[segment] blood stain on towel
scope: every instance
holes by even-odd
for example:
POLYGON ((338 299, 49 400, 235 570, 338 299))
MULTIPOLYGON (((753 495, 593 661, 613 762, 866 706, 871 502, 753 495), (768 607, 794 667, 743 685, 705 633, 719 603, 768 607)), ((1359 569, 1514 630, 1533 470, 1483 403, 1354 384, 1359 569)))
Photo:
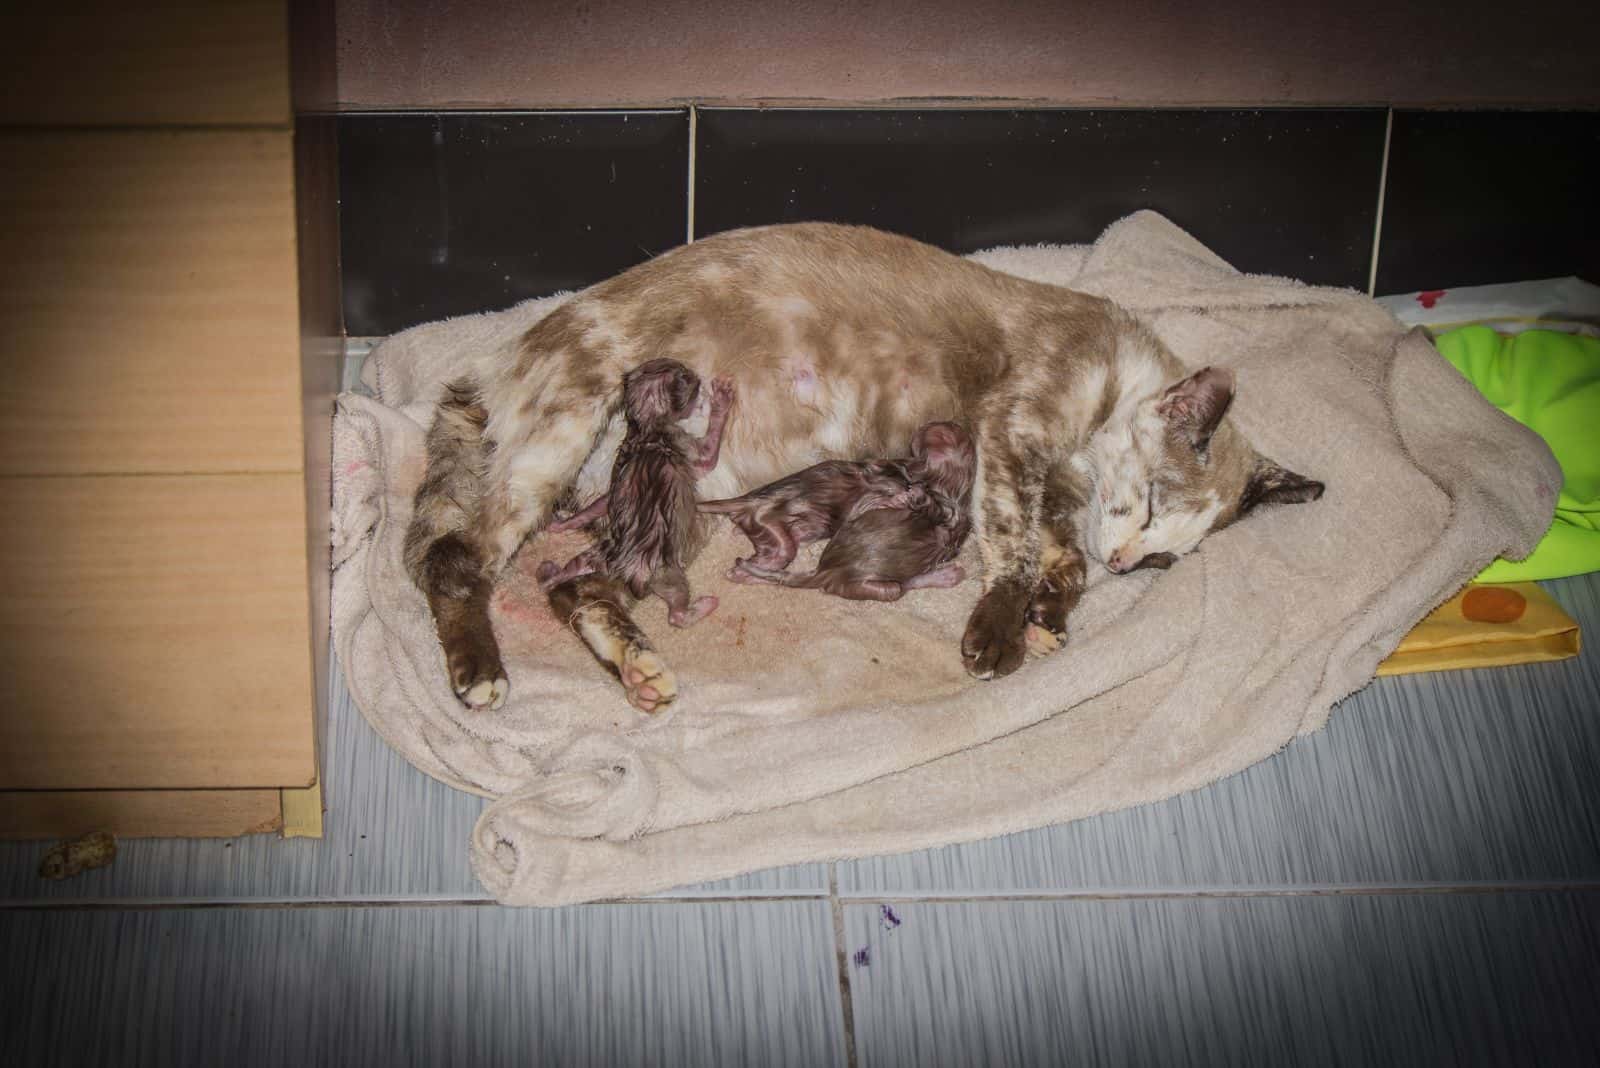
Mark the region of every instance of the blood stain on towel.
POLYGON ((560 629, 535 585, 531 593, 518 584, 497 588, 492 599, 492 608, 497 616, 521 627, 546 632, 551 632, 560 629))
POLYGON ((855 952, 852 958, 852 963, 857 967, 866 967, 870 965, 870 950, 868 946, 863 946, 855 952))
POLYGON ((880 925, 887 931, 892 931, 900 926, 903 922, 890 905, 880 905, 880 925))
POLYGON ((515 564, 502 573, 491 599, 492 615, 513 625, 513 633, 502 635, 502 640, 516 643, 516 639, 536 634, 541 639, 563 628, 549 609, 546 596, 539 587, 534 569, 541 558, 540 554, 526 551, 520 554, 515 564))
POLYGON ((1481 586, 1470 589, 1461 602, 1462 615, 1469 621, 1488 623, 1511 623, 1522 617, 1527 607, 1526 599, 1515 590, 1492 586, 1481 586))
POLYGON ((1422 291, 1417 294, 1415 298, 1424 309, 1432 309, 1440 299, 1446 295, 1447 290, 1440 290, 1422 291))

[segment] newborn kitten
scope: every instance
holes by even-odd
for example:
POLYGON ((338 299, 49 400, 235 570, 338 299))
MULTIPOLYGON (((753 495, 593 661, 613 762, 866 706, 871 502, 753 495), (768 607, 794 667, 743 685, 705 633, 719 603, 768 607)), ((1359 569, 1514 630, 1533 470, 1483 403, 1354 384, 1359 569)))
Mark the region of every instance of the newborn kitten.
POLYGON ((624 375, 623 406, 628 430, 615 458, 608 492, 572 517, 550 526, 552 530, 574 529, 607 515, 608 525, 598 544, 574 557, 564 568, 546 560, 537 572, 544 590, 599 570, 621 580, 636 598, 652 592, 667 602, 669 623, 676 627, 690 627, 715 610, 719 601, 710 595, 692 601, 685 569, 696 520, 695 482, 716 466, 722 433, 733 399, 732 385, 722 378, 713 382, 709 421, 704 437, 696 441, 677 424, 693 413, 701 391, 701 379, 687 366, 669 359, 654 359, 624 375))

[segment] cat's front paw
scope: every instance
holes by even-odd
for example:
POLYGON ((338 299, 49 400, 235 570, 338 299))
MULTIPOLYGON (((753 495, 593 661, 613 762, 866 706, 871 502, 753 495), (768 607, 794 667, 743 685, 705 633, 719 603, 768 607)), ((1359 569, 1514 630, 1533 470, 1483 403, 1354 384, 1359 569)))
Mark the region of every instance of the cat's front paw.
POLYGON ((1025 613, 1028 602, 1011 586, 996 585, 983 595, 970 616, 962 641, 962 652, 964 664, 969 674, 980 679, 1000 678, 1013 672, 1023 663, 1027 650, 1025 613))

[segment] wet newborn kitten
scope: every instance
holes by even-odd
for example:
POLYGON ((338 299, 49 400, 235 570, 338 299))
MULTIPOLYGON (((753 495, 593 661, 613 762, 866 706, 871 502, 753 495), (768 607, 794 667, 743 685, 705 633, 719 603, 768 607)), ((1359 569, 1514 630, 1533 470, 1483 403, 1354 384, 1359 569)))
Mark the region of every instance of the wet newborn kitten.
POLYGON ((970 436, 955 423, 935 422, 921 426, 912 444, 912 461, 869 461, 861 466, 822 463, 738 500, 744 509, 705 508, 733 514, 759 548, 757 557, 741 561, 727 576, 736 581, 818 589, 848 599, 895 601, 910 589, 955 586, 965 579, 964 569, 953 562, 970 530, 969 508, 977 458, 970 436), (797 576, 781 569, 792 560, 796 543, 824 536, 834 532, 814 572, 797 576), (773 548, 782 550, 782 565, 769 568, 763 558, 773 548), (860 486, 872 485, 873 491, 862 493, 860 486))
POLYGON ((649 361, 624 376, 623 407, 628 429, 616 455, 608 492, 575 515, 550 526, 551 530, 574 529, 606 516, 609 523, 598 544, 572 558, 564 568, 546 560, 538 570, 539 585, 547 591, 559 584, 600 570, 622 581, 636 598, 652 592, 667 602, 669 623, 678 627, 690 627, 714 611, 718 603, 713 595, 691 600, 685 569, 696 520, 695 482, 716 466, 722 434, 734 397, 731 383, 720 378, 712 383, 709 420, 704 437, 696 441, 677 424, 693 414, 702 389, 699 375, 678 361, 663 358, 649 361))

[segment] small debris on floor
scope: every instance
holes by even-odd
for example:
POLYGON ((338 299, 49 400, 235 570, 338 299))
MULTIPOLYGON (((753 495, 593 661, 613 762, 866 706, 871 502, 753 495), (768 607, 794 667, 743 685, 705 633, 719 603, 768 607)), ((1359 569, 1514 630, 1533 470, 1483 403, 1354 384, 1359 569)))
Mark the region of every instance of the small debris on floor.
POLYGON ((38 871, 41 878, 52 880, 61 880, 73 877, 85 871, 109 865, 115 860, 117 849, 115 837, 108 831, 94 831, 76 838, 59 842, 47 851, 41 861, 38 871))

